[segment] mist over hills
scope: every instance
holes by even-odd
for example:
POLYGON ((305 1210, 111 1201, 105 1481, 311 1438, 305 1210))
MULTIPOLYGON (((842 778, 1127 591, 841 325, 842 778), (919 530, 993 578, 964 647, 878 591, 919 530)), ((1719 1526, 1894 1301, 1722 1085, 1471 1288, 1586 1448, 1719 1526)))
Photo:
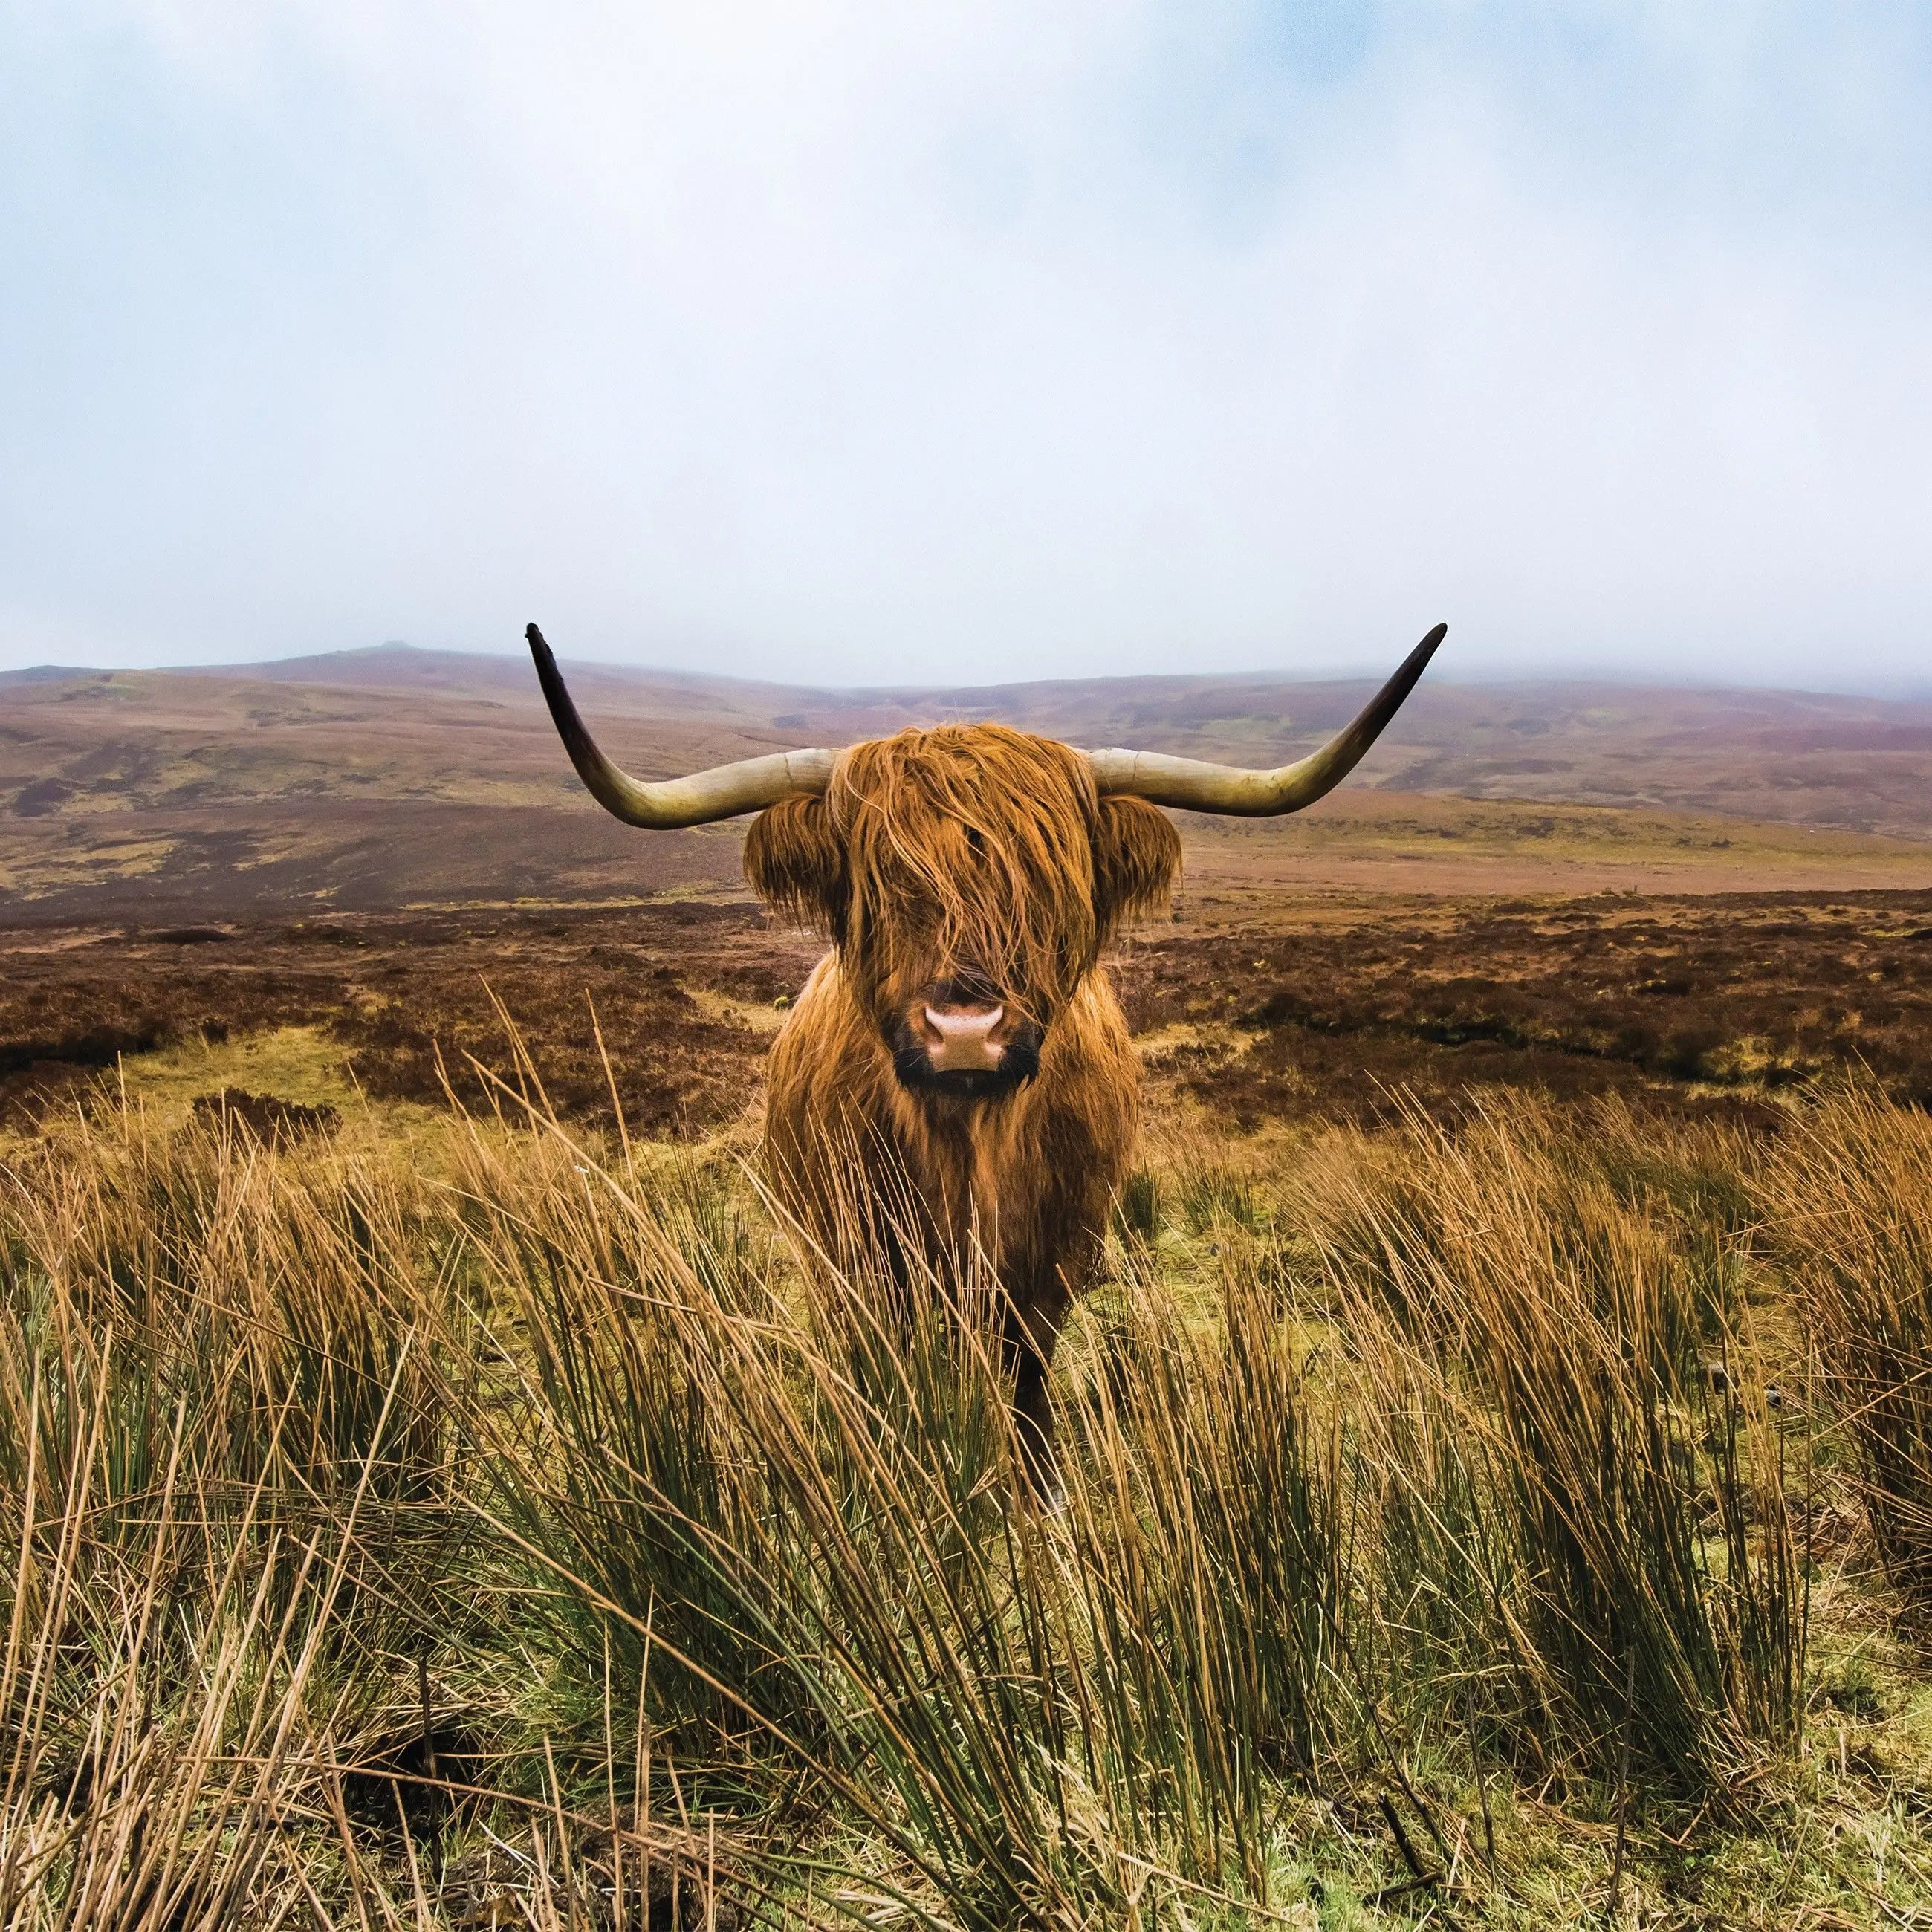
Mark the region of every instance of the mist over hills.
MULTIPOLYGON (((0 907, 11 918, 284 905, 356 907, 525 898, 578 899, 736 882, 738 827, 645 837, 608 819, 583 794, 558 746, 526 658, 386 646, 250 666, 112 673, 45 667, 0 675, 0 907)), ((1505 801, 1732 820, 1853 836, 1905 861, 1932 838, 1932 704, 1827 694, 1550 681, 1466 685, 1426 679, 1345 790, 1265 839, 1284 858, 1366 825, 1429 820, 1438 840, 1484 826, 1507 838, 1505 801)), ((1269 676, 1152 676, 934 688, 832 689, 593 664, 566 664, 579 706, 612 756, 647 778, 794 745, 842 743, 944 719, 993 718, 1088 746, 1124 744, 1247 764, 1274 764, 1310 749, 1352 716, 1374 688, 1372 680, 1299 682, 1269 676)), ((1189 837, 1202 850, 1239 843, 1251 828, 1192 822, 1189 837)))

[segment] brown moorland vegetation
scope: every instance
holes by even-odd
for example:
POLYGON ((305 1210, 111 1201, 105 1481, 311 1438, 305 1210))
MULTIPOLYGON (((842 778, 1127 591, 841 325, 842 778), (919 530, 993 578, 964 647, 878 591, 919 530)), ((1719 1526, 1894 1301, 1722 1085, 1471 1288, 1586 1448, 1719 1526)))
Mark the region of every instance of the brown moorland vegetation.
MULTIPOLYGON (((208 715, 196 778, 154 724, 74 726, 76 766, 15 809, 0 1018, 0 1922, 40 1927, 1118 1926, 1867 1927, 1932 1916, 1932 859, 1900 814, 1913 743, 1846 749, 1874 718, 1818 709, 1784 770, 1823 832, 1732 793, 1607 806, 1621 766, 1576 695, 1490 718, 1537 752, 1556 803, 1367 790, 1282 828, 1188 826, 1190 878, 1174 919, 1135 940, 1118 968, 1150 1077, 1144 1160, 1055 1373, 1070 1498, 1061 1516, 1016 1507, 1006 1406, 972 1317, 986 1287, 967 1256, 909 1320, 882 1324, 878 1283, 810 1274, 761 1196, 753 1162, 764 1052, 816 949, 771 925, 733 883, 736 842, 613 838, 548 766, 542 795, 440 796, 495 779, 430 730, 418 798, 392 797, 394 706, 265 677, 256 790, 182 798, 234 781, 235 719, 208 715), (368 740, 364 800, 320 758, 292 790, 292 748, 368 740)), ((668 728, 742 750, 747 719, 694 680, 668 728)), ((1681 706, 1655 762, 1658 787, 1690 783, 1701 713, 1681 706)), ((1093 694, 1039 688, 1022 700, 1072 732, 1093 694)), ((838 721, 772 692, 759 730, 838 721)), ((1185 730, 1239 734, 1217 686, 1185 730)), ((1798 730, 1785 699, 1723 740, 1798 730)), ((1116 692, 1114 715, 1189 695, 1116 692)), ((397 661, 434 697, 446 668, 397 661)))
MULTIPOLYGON (((1910 1105, 1932 1102, 1932 892, 1473 899, 1308 894, 1286 905, 1261 892, 1199 890, 1174 922, 1134 941, 1117 966, 1129 1013, 1155 1082, 1244 1133, 1275 1121, 1382 1118, 1398 1087, 1438 1107, 1492 1088, 1571 1097, 1617 1092, 1644 1104, 1752 1113, 1783 1092, 1857 1069, 1910 1105)), ((171 1051, 185 1069, 226 1042, 306 1028, 317 1058, 370 1097, 440 1105, 447 1081, 471 1105, 485 1097, 468 1056, 504 1071, 506 1016, 523 1030, 549 1105, 569 1121, 611 1124, 608 1054, 619 1068, 628 1128, 693 1140, 724 1129, 755 1103, 766 1046, 818 950, 742 899, 676 898, 625 907, 382 915, 185 928, 31 930, 0 935, 0 1106, 26 1113, 121 1058, 171 1051)))

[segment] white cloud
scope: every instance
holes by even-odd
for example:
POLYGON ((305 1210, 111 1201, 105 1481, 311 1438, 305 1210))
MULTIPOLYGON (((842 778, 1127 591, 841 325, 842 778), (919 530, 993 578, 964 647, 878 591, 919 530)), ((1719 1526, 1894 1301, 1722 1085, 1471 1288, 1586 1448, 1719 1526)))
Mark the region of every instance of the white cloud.
POLYGON ((1910 670, 1932 584, 1927 208, 1910 189, 1928 101, 1884 24, 1777 10, 1409 8, 1306 29, 1258 6, 561 8, 318 4, 266 9, 149 0, 69 31, 8 25, 37 102, 14 140, 39 158, 0 214, 0 240, 32 230, 35 323, 0 373, 37 392, 0 465, 0 658, 66 656, 247 656, 380 640, 508 646, 534 614, 565 650, 840 681, 1382 662, 1442 616, 1466 668, 1630 668, 1824 682, 1910 670))

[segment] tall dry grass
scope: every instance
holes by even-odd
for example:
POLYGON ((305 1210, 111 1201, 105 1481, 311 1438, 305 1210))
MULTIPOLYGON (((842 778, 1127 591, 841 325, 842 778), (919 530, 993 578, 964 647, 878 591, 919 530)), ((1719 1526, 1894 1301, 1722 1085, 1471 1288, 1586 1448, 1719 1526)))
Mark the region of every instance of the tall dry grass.
POLYGON ((1571 1756, 1606 1771, 1629 1760, 1685 1792, 1720 1792, 1792 1736, 1802 1703, 1801 1566, 1786 1494, 1786 1456, 1765 1388, 1748 1312, 1708 1252, 1724 1233, 1682 1207, 1688 1162, 1652 1154, 1648 1177, 1629 1158, 1640 1134, 1626 1113, 1600 1111, 1570 1131, 1535 1110, 1522 1118, 1483 1111, 1453 1132, 1419 1118, 1370 1162, 1350 1156, 1300 1182, 1336 1330, 1353 1358, 1350 1408, 1364 1442, 1359 1468, 1379 1508, 1380 1637, 1406 1646, 1412 1672, 1469 1681, 1471 1701, 1525 1768, 1571 1756))
MULTIPOLYGON (((422 1246, 416 1192, 393 1167, 276 1161, 251 1141, 218 1132, 161 1136, 124 1114, 36 1148, 8 1173, 0 1365, 0 1494, 10 1534, 0 1697, 6 1768, 0 1804, 0 1922, 61 1925, 235 1923, 248 1901, 296 1900, 316 1882, 282 1835, 290 1816, 340 1809, 333 1766, 380 1757, 390 1743, 383 1662, 410 1640, 409 1598, 440 1570, 452 1534, 455 1442, 423 1340, 442 1282, 434 1264, 398 1276, 392 1259, 422 1246)), ((326 1861, 356 1868, 346 1828, 326 1861)))
POLYGON ((722 1159, 573 1144, 540 1110, 452 1123, 430 1158, 355 1122, 338 1138, 269 1150, 219 1120, 169 1132, 110 1109, 19 1151, 4 1176, 0 1505, 15 1550, 0 1595, 0 1921, 38 1925, 830 1923, 886 1912, 935 1926, 1231 1924, 1287 1904, 1284 1802, 1312 1790, 1358 1807, 1408 1778, 1423 1734, 1463 1762, 1542 1781, 1645 1778, 1714 1799, 1790 1745, 1802 1703, 1802 1598, 1779 1431, 1765 1402, 1724 1148, 1661 1144, 1635 1123, 1486 1115, 1461 1130, 1336 1136, 1279 1170, 1231 1168, 1207 1146, 1130 1200, 1111 1283, 1081 1316, 1058 1375, 1066 1508, 1048 1515, 1017 1501, 1015 1438, 982 1316, 992 1288, 971 1258, 908 1298, 797 1263, 747 1180, 722 1159))
POLYGON ((1932 1608, 1932 1120, 1922 1112, 1898 1108, 1868 1088, 1850 1088, 1806 1119, 1769 1168, 1765 1189, 1770 1232, 1801 1294, 1820 1371, 1859 1475, 1877 1552, 1891 1580, 1922 1609, 1932 1608))

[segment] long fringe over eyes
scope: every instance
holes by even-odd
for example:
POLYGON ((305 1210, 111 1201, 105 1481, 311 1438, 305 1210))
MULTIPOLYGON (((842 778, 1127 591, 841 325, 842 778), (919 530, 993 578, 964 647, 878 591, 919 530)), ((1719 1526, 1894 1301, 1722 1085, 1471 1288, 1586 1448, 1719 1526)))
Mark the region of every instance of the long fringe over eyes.
POLYGON ((873 971, 889 977, 904 948, 948 970, 977 970, 1019 1006, 1060 1005, 1093 964, 1101 938, 1094 905, 1094 844, 1101 805, 1084 760, 1064 746, 995 724, 908 731, 854 748, 841 762, 827 797, 833 821, 842 828, 851 882, 852 946, 873 971))
POLYGON ((1120 927, 1164 908, 1180 863, 1180 839, 1164 812, 1136 798, 1098 796, 1084 757, 1063 744, 994 724, 912 730, 854 747, 842 756, 826 795, 782 800, 753 821, 745 848, 746 876, 767 904, 829 936, 863 979, 880 986, 910 972, 976 968, 1020 1008, 1048 1009, 1062 1004, 1120 927))

